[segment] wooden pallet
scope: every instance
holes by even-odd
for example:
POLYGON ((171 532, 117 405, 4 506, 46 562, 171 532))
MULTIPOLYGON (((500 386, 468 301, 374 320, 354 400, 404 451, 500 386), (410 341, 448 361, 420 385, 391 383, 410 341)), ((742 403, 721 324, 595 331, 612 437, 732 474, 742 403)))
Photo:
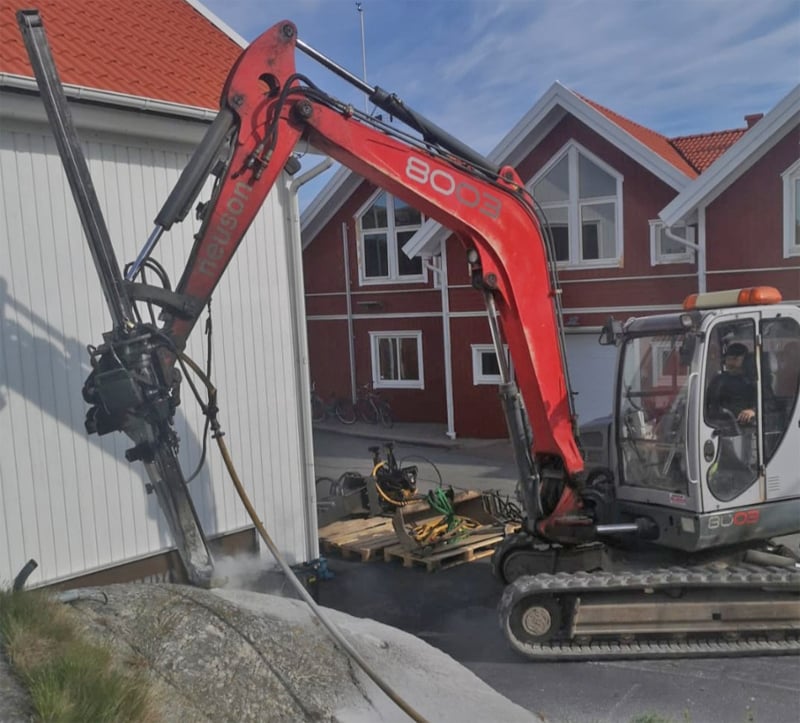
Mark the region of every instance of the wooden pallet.
POLYGON ((393 527, 391 518, 383 517, 371 517, 373 518, 351 519, 334 522, 318 530, 319 540, 321 549, 327 553, 336 552, 345 558, 358 557, 364 562, 377 559, 383 559, 382 554, 385 548, 397 544, 397 537, 393 527))
POLYGON ((399 544, 383 549, 383 556, 386 561, 397 559, 401 560, 404 567, 411 567, 415 565, 424 566, 428 572, 445 569, 484 558, 493 554, 495 548, 505 537, 494 529, 489 532, 472 534, 461 542, 446 546, 439 550, 435 550, 429 554, 411 551, 399 544))
MULTIPOLYGON (((400 550, 410 555, 416 555, 402 546, 394 529, 391 517, 378 516, 343 520, 331 523, 319 529, 318 533, 321 550, 327 554, 334 552, 345 558, 359 557, 363 562, 387 558, 386 553, 389 548, 395 549, 397 557, 400 550)), ((435 569, 442 568, 479 559, 490 554, 502 535, 495 531, 491 534, 474 535, 464 540, 474 549, 470 550, 455 544, 441 553, 448 557, 459 556, 464 559, 447 564, 440 564, 434 554, 424 559, 434 561, 435 569), (489 544, 486 540, 492 537, 491 548, 485 549, 489 544)), ((467 491, 455 495, 454 506, 457 514, 469 517, 485 524, 491 520, 482 512, 481 492, 467 491)), ((439 517, 425 501, 417 501, 402 507, 405 520, 413 524, 419 524, 439 517)), ((403 565, 408 566, 415 564, 413 560, 403 565)))

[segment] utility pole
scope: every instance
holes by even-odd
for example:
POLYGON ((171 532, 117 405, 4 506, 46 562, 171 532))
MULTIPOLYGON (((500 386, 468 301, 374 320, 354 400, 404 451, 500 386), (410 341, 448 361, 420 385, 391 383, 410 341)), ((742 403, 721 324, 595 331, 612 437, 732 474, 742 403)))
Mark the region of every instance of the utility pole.
MULTIPOLYGON (((363 2, 357 0, 355 3, 360 20, 361 43, 362 55, 362 70, 363 80, 366 85, 367 82, 366 54, 365 37, 364 12, 363 7, 363 2)), ((368 97, 366 93, 364 95, 364 103, 365 113, 369 113, 368 104, 368 97)))

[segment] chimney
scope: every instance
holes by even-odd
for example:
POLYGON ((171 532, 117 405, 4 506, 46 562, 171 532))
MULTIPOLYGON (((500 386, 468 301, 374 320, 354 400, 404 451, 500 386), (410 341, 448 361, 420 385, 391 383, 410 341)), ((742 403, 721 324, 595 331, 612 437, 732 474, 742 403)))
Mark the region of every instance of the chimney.
POLYGON ((745 115, 744 119, 747 125, 747 129, 751 128, 760 120, 764 117, 764 113, 757 113, 755 114, 745 115))

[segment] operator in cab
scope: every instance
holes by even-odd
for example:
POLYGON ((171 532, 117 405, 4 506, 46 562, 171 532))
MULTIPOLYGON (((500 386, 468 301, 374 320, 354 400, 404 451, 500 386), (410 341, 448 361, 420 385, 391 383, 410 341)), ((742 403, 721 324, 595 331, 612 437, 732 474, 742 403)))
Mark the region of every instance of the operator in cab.
POLYGON ((728 345, 724 354, 724 369, 710 383, 707 394, 707 415, 712 419, 721 420, 730 419, 728 412, 732 414, 741 425, 753 422, 756 416, 757 392, 754 380, 747 378, 745 371, 745 359, 748 353, 747 347, 743 343, 735 342, 728 345))

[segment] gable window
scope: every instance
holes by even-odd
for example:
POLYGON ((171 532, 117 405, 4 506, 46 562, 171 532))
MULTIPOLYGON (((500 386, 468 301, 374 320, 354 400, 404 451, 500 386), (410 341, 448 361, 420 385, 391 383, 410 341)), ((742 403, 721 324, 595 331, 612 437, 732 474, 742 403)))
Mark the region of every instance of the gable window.
MULTIPOLYGON (((472 355, 473 377, 473 385, 498 385, 502 383, 499 364, 495 348, 492 344, 471 344, 472 355)), ((510 368, 510 362, 507 345, 504 348, 507 362, 510 368)))
POLYGON ((421 213, 385 191, 380 191, 357 213, 357 224, 359 244, 359 280, 362 285, 403 282, 426 281, 426 274, 420 257, 409 259, 401 249, 420 227, 425 219, 421 213))
POLYGON ((783 187, 784 242, 784 257, 800 256, 800 159, 782 173, 783 187))
MULTIPOLYGON (((692 263, 694 259, 694 251, 667 235, 664 223, 658 220, 649 221, 650 229, 651 265, 675 263, 692 263)), ((696 243, 695 226, 676 225, 669 229, 673 235, 692 243, 696 243)))
POLYGON ((531 192, 542 208, 552 233, 556 260, 562 266, 619 266, 622 258, 622 176, 577 143, 571 142, 531 181, 531 192))
POLYGON ((424 389, 423 363, 422 358, 422 331, 382 332, 370 332, 370 338, 373 384, 375 388, 401 388, 424 389))

